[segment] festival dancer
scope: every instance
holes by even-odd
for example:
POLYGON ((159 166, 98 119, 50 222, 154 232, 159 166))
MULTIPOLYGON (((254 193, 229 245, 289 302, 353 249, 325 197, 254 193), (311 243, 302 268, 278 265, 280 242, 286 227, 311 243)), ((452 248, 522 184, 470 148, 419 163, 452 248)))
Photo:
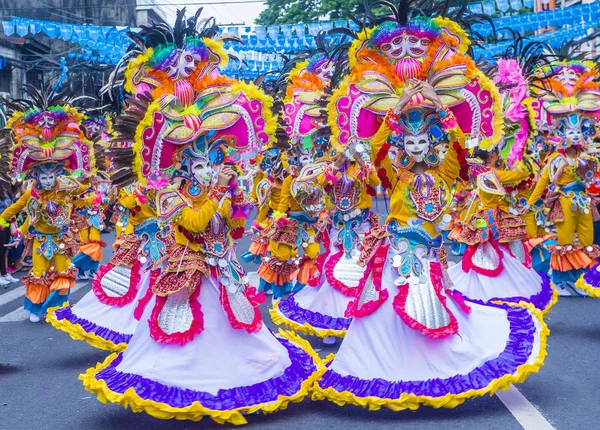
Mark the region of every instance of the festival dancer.
POLYGON ((255 86, 221 76, 217 70, 228 58, 221 41, 215 40, 219 28, 212 26, 197 29, 199 13, 188 20, 180 10, 173 31, 162 26, 146 28, 134 37, 143 51, 129 56, 126 88, 135 91, 135 83, 155 84, 144 117, 135 134, 135 164, 139 182, 146 183, 151 176, 157 181, 168 180, 170 186, 155 191, 157 217, 161 222, 171 225, 174 237, 161 264, 162 270, 151 290, 153 294, 125 351, 111 356, 81 376, 85 388, 103 399, 163 419, 177 418, 197 421, 207 416, 220 423, 245 424, 244 415, 259 412, 269 413, 286 407, 289 402, 302 400, 321 370, 308 343, 291 334, 276 338, 263 323, 258 307, 264 296, 248 285, 241 267, 236 259, 234 239, 242 236, 246 213, 245 197, 237 182, 244 159, 258 155, 258 148, 269 143, 275 120, 270 113, 271 100, 255 86), (227 155, 232 149, 241 157, 237 164, 227 155))
MULTIPOLYGON (((336 107, 351 111, 350 128, 355 115, 362 118, 355 135, 367 139, 379 120, 372 107, 379 97, 379 108, 387 110, 392 98, 394 104, 372 138, 372 160, 384 187, 390 192, 390 213, 384 225, 373 229, 363 242, 361 263, 366 265, 366 280, 345 314, 353 318, 339 351, 314 389, 313 399, 328 399, 339 405, 349 403, 375 410, 385 406, 393 410, 415 409, 423 404, 435 407, 454 407, 470 398, 508 388, 511 383, 522 381, 543 364, 547 329, 540 312, 530 305, 483 305, 465 300, 457 293, 453 293, 444 268, 441 231, 447 227, 445 216, 450 206, 452 183, 466 170, 463 127, 471 133, 489 133, 488 146, 496 143, 493 126, 471 123, 468 113, 488 107, 471 102, 466 87, 475 87, 489 97, 475 99, 492 105, 500 101, 493 87, 465 54, 468 40, 458 25, 446 18, 407 17, 411 11, 394 9, 394 17, 384 16, 371 31, 361 32, 351 51, 357 62, 341 87, 350 91, 333 100, 346 99, 336 107), (382 90, 393 83, 384 103, 380 95, 360 98, 361 108, 347 101, 353 98, 352 88, 366 88, 367 76, 371 90, 378 81, 382 90), (454 96, 462 93, 463 99, 449 98, 444 80, 450 76, 453 83, 464 82, 461 91, 453 91, 454 96), (433 146, 439 138, 450 142, 445 160, 441 163, 433 146), (388 153, 392 145, 399 147, 395 166, 388 153)), ((347 128, 339 121, 341 139, 347 128)))
POLYGON ((110 143, 112 131, 112 121, 109 116, 95 113, 93 109, 86 109, 86 117, 82 122, 82 128, 87 139, 93 142, 94 146, 95 166, 94 172, 89 177, 90 188, 75 203, 73 218, 78 229, 80 245, 78 254, 73 257, 72 263, 78 270, 78 279, 92 279, 102 259, 103 248, 107 246, 100 236, 105 227, 105 217, 108 205, 111 199, 109 192, 111 188, 111 181, 107 173, 109 166, 105 153, 110 143))
MULTIPOLYGON (((533 187, 533 164, 527 158, 527 148, 535 134, 533 98, 528 97, 528 82, 524 73, 533 69, 541 62, 543 45, 535 44, 524 45, 523 51, 529 56, 521 55, 518 59, 500 59, 497 63, 494 79, 504 103, 504 133, 497 147, 490 151, 475 148, 470 171, 472 190, 471 197, 458 227, 453 230, 452 237, 468 245, 461 263, 450 268, 448 273, 456 289, 469 299, 490 302, 498 300, 513 302, 525 301, 531 303, 544 313, 548 312, 558 299, 558 292, 554 290, 545 274, 540 277, 532 267, 531 256, 525 245, 527 229, 536 228, 535 218, 530 216, 529 223, 519 214, 533 187)), ((510 50, 513 56, 520 53, 515 48, 510 50)), ((516 40, 515 46, 522 46, 522 41, 516 40)))
POLYGON ((325 43, 322 32, 316 39, 319 49, 306 60, 298 63, 289 73, 288 84, 284 101, 284 119, 287 125, 285 129, 292 148, 288 160, 290 166, 289 173, 282 183, 278 207, 273 215, 274 225, 267 235, 269 239, 269 253, 263 260, 257 272, 260 278, 260 291, 272 290, 274 302, 290 291, 299 292, 310 280, 319 278, 321 274, 315 262, 321 250, 319 244, 320 231, 324 226, 320 216, 325 208, 324 193, 318 179, 325 167, 325 163, 314 164, 316 159, 321 158, 328 149, 329 128, 322 104, 327 102, 327 92, 335 66, 334 50, 325 43))
POLYGON ((550 264, 552 281, 560 290, 561 295, 571 295, 566 286, 572 287, 577 294, 583 295, 594 290, 595 284, 593 280, 596 270, 588 270, 595 265, 600 254, 600 247, 593 243, 593 224, 591 202, 585 186, 593 181, 598 170, 598 160, 585 154, 589 134, 597 120, 597 115, 600 111, 599 82, 594 82, 598 77, 598 72, 587 62, 565 60, 557 64, 552 64, 545 80, 546 93, 543 94, 544 107, 551 118, 551 127, 556 151, 547 157, 546 164, 538 179, 534 190, 529 198, 527 210, 533 210, 538 201, 546 191, 545 204, 549 209, 548 219, 555 224, 557 245, 548 246, 551 256, 550 264), (587 271, 591 282, 581 281, 574 285, 587 271))
POLYGON ((20 198, 0 215, 0 225, 7 228, 8 220, 23 210, 27 212, 27 231, 25 235, 26 252, 31 255, 33 263, 32 271, 21 279, 26 289, 24 309, 30 312, 30 322, 39 322, 49 307, 60 305, 68 301, 70 289, 74 286, 77 272, 70 260, 77 251, 77 240, 71 226, 71 214, 74 198, 87 189, 71 176, 76 172, 85 174, 91 171, 93 152, 90 142, 86 140, 80 127, 83 115, 69 105, 69 98, 64 99, 54 90, 43 93, 28 87, 32 100, 5 101, 12 114, 7 126, 12 132, 9 137, 13 142, 11 176, 32 181, 32 188, 26 190, 20 198))
POLYGON ((151 287, 161 270, 152 268, 166 253, 166 247, 170 237, 169 226, 160 225, 156 215, 156 209, 153 197, 156 189, 169 185, 166 181, 154 182, 151 177, 146 188, 140 184, 129 186, 130 192, 124 194, 119 203, 129 212, 128 221, 118 247, 108 263, 101 267, 92 281, 92 290, 87 294, 74 306, 70 305, 49 309, 47 321, 58 329, 67 332, 74 340, 84 340, 94 347, 112 351, 123 351, 134 333, 145 307, 152 295, 151 287))
POLYGON ((73 257, 72 262, 74 267, 78 269, 78 279, 92 279, 97 270, 102 258, 103 248, 107 245, 105 241, 101 240, 101 232, 105 228, 104 219, 107 206, 110 200, 108 193, 111 187, 111 182, 105 172, 97 171, 89 177, 90 186, 82 196, 79 196, 74 205, 78 221, 76 225, 79 230, 79 253, 73 257))
POLYGON ((252 225, 250 232, 254 234, 249 250, 240 257, 244 262, 252 262, 260 264, 264 256, 268 254, 269 242, 268 234, 274 228, 272 216, 278 209, 281 193, 281 188, 289 167, 283 148, 271 147, 267 147, 257 162, 259 171, 254 177, 252 193, 252 199, 258 210, 257 216, 252 225))
POLYGON ((328 199, 332 205, 332 220, 328 231, 321 235, 326 251, 319 256, 317 264, 321 276, 315 279, 316 285, 312 285, 276 303, 270 311, 273 321, 299 332, 324 338, 324 344, 334 344, 336 337, 343 337, 352 319, 343 316, 349 303, 355 296, 364 273, 365 268, 357 265, 360 254, 359 246, 365 234, 378 224, 377 216, 370 211, 375 187, 379 185, 380 181, 373 167, 362 159, 365 146, 361 144, 356 152, 349 159, 345 152, 338 153, 336 161, 329 164, 319 181, 327 189, 328 199))
POLYGON ((269 254, 265 256, 257 272, 260 278, 260 291, 272 289, 274 302, 290 291, 298 292, 308 283, 321 276, 316 260, 320 252, 321 232, 325 230, 327 221, 325 201, 325 192, 318 179, 325 169, 325 162, 313 163, 311 153, 297 147, 292 150, 296 154, 289 158, 290 174, 283 180, 278 209, 273 215, 274 227, 268 234, 269 242, 269 254))
POLYGON ((468 245, 461 262, 448 270, 448 274, 456 290, 469 299, 490 303, 499 300, 507 302, 517 302, 525 301, 532 304, 544 313, 548 312, 558 299, 558 292, 554 290, 546 276, 540 277, 531 266, 531 257, 524 244, 526 237, 526 223, 520 215, 518 209, 511 200, 511 193, 507 192, 506 186, 511 185, 516 186, 521 182, 529 179, 531 173, 526 169, 503 170, 494 167, 498 158, 498 152, 475 149, 474 154, 478 160, 470 168, 473 190, 470 203, 459 228, 455 228, 452 237, 468 245))

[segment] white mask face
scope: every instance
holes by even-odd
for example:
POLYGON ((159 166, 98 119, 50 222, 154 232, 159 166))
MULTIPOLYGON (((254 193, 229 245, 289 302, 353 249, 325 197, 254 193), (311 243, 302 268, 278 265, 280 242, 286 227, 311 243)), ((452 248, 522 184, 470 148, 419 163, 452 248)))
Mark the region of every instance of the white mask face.
POLYGON ((48 191, 50 190, 55 186, 56 182, 56 174, 54 173, 40 173, 38 177, 38 181, 44 190, 48 191))
POLYGON ((582 132, 580 128, 568 128, 566 131, 565 136, 568 142, 572 145, 578 145, 582 144, 583 136, 582 132))
POLYGON ((404 135, 404 144, 405 152, 417 162, 421 162, 424 160, 427 153, 429 149, 430 142, 427 133, 422 133, 418 135, 404 135))
POLYGON ((184 79, 189 77, 194 71, 196 67, 195 63, 197 59, 196 56, 189 51, 178 50, 178 57, 177 64, 172 66, 168 66, 165 71, 171 79, 176 79, 180 78, 184 79))
POLYGON ((393 60, 398 60, 406 56, 407 52, 407 48, 403 34, 402 34, 395 37, 390 41, 382 44, 380 48, 387 57, 393 60))
POLYGON ((404 33, 395 37, 390 41, 382 44, 380 48, 387 57, 393 60, 399 60, 407 56, 417 59, 424 56, 431 42, 428 38, 418 36, 404 33))
POLYGON ((443 161, 448 151, 448 146, 444 144, 440 144, 436 146, 436 151, 437 149, 439 159, 443 161))
POLYGON ((41 127, 47 129, 53 128, 56 124, 56 120, 51 116, 47 114, 43 114, 41 118, 38 120, 37 124, 41 127))
POLYGON ((406 35, 407 54, 411 57, 416 59, 420 58, 424 56, 431 42, 428 38, 420 37, 413 35, 406 35))
POLYGON ((330 80, 335 68, 333 62, 324 62, 323 65, 316 69, 315 73, 323 80, 327 82, 330 80))
POLYGON ((574 86, 579 78, 579 76, 576 71, 567 68, 563 68, 559 73, 558 76, 558 80, 564 85, 574 86))
POLYGON ((199 185, 206 187, 212 185, 215 176, 215 172, 212 168, 207 160, 201 160, 200 159, 192 161, 191 172, 193 174, 194 178, 199 185))

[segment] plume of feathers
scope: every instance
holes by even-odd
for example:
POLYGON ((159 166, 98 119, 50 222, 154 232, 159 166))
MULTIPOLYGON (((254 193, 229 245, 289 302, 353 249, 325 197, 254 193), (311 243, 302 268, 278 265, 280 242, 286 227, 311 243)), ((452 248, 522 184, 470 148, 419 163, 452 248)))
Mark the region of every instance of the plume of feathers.
MULTIPOLYGON (((209 38, 224 42, 243 42, 238 36, 226 33, 219 33, 219 28, 214 17, 200 19, 203 8, 199 8, 192 17, 186 19, 186 8, 177 10, 175 23, 173 27, 163 22, 154 22, 149 26, 142 25, 139 32, 128 32, 127 36, 132 42, 126 53, 121 59, 109 77, 108 82, 101 90, 99 94, 107 94, 111 100, 118 99, 118 94, 125 81, 124 74, 128 63, 139 55, 144 54, 148 48, 154 48, 162 45, 173 44, 180 48, 184 45, 185 39, 189 37, 202 38, 209 38)), ((230 56, 235 60, 239 60, 236 56, 230 56)))

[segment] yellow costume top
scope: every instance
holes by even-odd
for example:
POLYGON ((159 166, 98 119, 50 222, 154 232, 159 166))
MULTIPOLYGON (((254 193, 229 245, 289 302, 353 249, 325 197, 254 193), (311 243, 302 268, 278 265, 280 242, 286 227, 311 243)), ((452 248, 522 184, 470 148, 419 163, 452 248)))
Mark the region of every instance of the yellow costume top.
MULTIPOLYGON (((363 183, 360 187, 360 197, 357 204, 352 207, 355 209, 363 210, 372 208, 372 198, 368 191, 367 185, 373 188, 377 187, 381 182, 374 169, 367 167, 369 166, 361 167, 354 161, 348 168, 345 173, 348 178, 358 183, 363 183), (362 172, 368 172, 365 179, 360 177, 362 172)), ((323 187, 333 185, 333 179, 331 175, 337 177, 341 176, 341 172, 336 172, 336 170, 332 163, 328 168, 329 174, 323 174, 319 176, 319 182, 323 187)), ((336 193, 337 189, 333 189, 333 193, 336 193)))
MULTIPOLYGON (((457 142, 464 148, 465 138, 461 129, 457 126, 446 131, 451 141, 448 151, 444 160, 439 166, 428 168, 423 174, 416 174, 407 169, 396 168, 387 153, 380 163, 380 167, 389 182, 384 184, 390 191, 390 211, 386 223, 396 220, 402 227, 413 225, 417 218, 421 220, 420 227, 427 231, 432 237, 440 233, 436 228, 436 224, 449 208, 452 200, 451 187, 461 171, 457 153, 453 143, 457 142), (426 191, 431 191, 429 197, 425 198, 426 191)), ((372 161, 376 166, 377 156, 393 131, 385 120, 371 142, 372 152, 372 161)))
POLYGON ((497 208, 508 214, 510 202, 509 196, 503 186, 517 184, 529 177, 530 173, 526 171, 516 170, 509 171, 507 170, 499 170, 491 168, 479 174, 474 180, 475 189, 477 193, 477 198, 472 206, 468 209, 467 217, 478 212, 497 208))
POLYGON ((28 219, 28 225, 32 225, 39 233, 46 234, 56 234, 61 232, 63 228, 69 225, 72 206, 71 200, 72 196, 82 193, 87 189, 87 186, 81 185, 70 178, 64 182, 60 181, 56 187, 49 191, 41 190, 38 191, 26 190, 20 198, 3 212, 0 217, 4 221, 11 218, 16 215, 24 209, 26 210, 28 219), (46 208, 51 201, 56 205, 56 215, 51 215, 47 213, 46 208))
POLYGON ((576 172, 580 162, 580 159, 584 160, 592 157, 582 156, 572 159, 572 166, 567 156, 559 153, 554 153, 548 157, 547 162, 528 201, 528 205, 534 205, 551 183, 561 187, 581 180, 579 176, 576 172))
POLYGON ((277 212, 281 214, 285 214, 289 211, 296 212, 301 212, 302 210, 300 204, 296 199, 292 197, 291 192, 291 187, 294 177, 290 175, 285 178, 283 182, 281 187, 280 196, 277 208, 277 212))
MULTIPOLYGON (((190 203, 175 191, 169 190, 157 193, 157 208, 165 208, 160 203, 165 201, 165 197, 173 199, 169 202, 170 207, 160 213, 159 217, 171 217, 174 211, 178 212, 174 219, 174 239, 177 244, 188 247, 192 251, 200 251, 204 242, 200 235, 206 229, 217 212, 221 215, 220 219, 215 218, 215 222, 225 222, 230 229, 242 228, 245 223, 245 218, 232 218, 233 212, 232 198, 228 197, 223 199, 229 187, 215 187, 209 195, 203 195, 190 203), (174 192, 176 196, 173 200, 174 192)), ((243 195, 238 197, 243 201, 243 195)))
POLYGON ((141 203, 132 192, 121 196, 119 201, 122 206, 130 211, 127 225, 124 232, 126 234, 132 234, 134 231, 134 227, 139 225, 148 219, 156 217, 156 213, 149 203, 141 203))

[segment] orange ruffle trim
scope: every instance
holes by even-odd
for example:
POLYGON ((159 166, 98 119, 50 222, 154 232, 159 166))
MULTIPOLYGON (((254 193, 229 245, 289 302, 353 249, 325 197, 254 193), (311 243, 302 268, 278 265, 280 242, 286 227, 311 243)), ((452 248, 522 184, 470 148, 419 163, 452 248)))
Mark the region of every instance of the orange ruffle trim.
POLYGON ((552 253, 550 261, 550 266, 553 270, 557 270, 562 272, 579 269, 592 267, 595 263, 595 260, 590 258, 583 252, 574 250, 574 251, 564 255, 560 256, 552 253))
POLYGON ((294 279, 294 272, 286 274, 277 273, 264 264, 262 264, 259 268, 257 272, 258 276, 266 282, 273 283, 277 285, 282 285, 294 279))
POLYGON ((80 252, 85 254, 90 257, 94 261, 98 261, 98 262, 102 260, 102 246, 100 242, 87 242, 89 243, 82 244, 79 249, 80 252))
POLYGON ((46 301, 50 293, 50 288, 46 285, 34 283, 30 283, 25 285, 26 294, 25 295, 28 300, 35 304, 39 304, 46 301))
POLYGON ((308 259, 303 262, 297 275, 297 281, 302 284, 307 284, 310 279, 314 278, 318 271, 318 267, 313 260, 308 259))
POLYGON ((260 243, 256 241, 252 241, 249 248, 249 251, 251 254, 259 256, 266 255, 268 251, 268 243, 260 243))
POLYGON ((74 287, 75 281, 67 277, 57 276, 53 281, 50 287, 50 290, 60 290, 59 295, 64 295, 68 294, 69 289, 74 287))

